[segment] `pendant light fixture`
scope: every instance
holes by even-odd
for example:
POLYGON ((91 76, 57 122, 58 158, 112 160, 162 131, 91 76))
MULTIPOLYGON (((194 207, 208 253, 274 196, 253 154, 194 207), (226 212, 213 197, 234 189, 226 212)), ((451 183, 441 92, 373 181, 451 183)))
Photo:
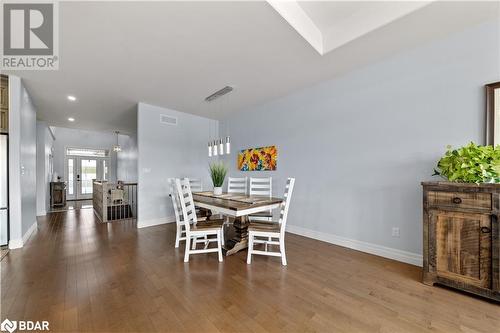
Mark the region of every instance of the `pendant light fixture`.
MULTIPOLYGON (((225 154, 229 155, 231 150, 230 147, 230 136, 226 136, 225 139, 222 136, 214 140, 210 140, 208 143, 208 157, 223 155, 225 154)), ((218 98, 223 96, 233 91, 233 88, 229 86, 225 86, 225 87, 205 98, 205 102, 211 102, 218 98)), ((211 134, 210 122, 209 125, 209 139, 211 134)), ((227 131, 227 126, 226 129, 227 131)))
POLYGON ((220 155, 223 155, 224 153, 224 149, 223 140, 221 139, 219 139, 219 149, 220 155))
POLYGON ((116 152, 121 152, 122 150, 121 146, 119 144, 119 139, 118 134, 119 136, 119 131, 115 131, 116 137, 116 145, 113 146, 113 151, 116 152))
POLYGON ((228 154, 229 156, 230 152, 230 138, 228 135, 226 138, 226 154, 228 154))

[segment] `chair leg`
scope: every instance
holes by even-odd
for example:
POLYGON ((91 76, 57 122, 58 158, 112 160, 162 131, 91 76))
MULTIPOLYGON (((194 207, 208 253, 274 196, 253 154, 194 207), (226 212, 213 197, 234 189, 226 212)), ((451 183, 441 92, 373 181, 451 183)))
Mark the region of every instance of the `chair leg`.
POLYGON ((221 237, 221 245, 223 246, 225 245, 224 232, 224 227, 222 227, 220 231, 221 237))
POLYGON ((186 246, 185 251, 184 262, 189 262, 189 258, 190 246, 191 237, 190 235, 186 233, 186 246))
POLYGON ((178 225, 177 224, 176 233, 175 248, 178 248, 179 246, 181 234, 181 227, 182 226, 178 225))
POLYGON ((222 243, 221 235, 221 231, 219 230, 217 233, 217 240, 218 252, 218 256, 219 262, 221 262, 223 261, 222 252, 222 247, 221 243, 222 243))
POLYGON ((252 255, 253 247, 253 237, 254 237, 252 233, 250 232, 248 236, 248 240, 249 244, 247 258, 247 264, 251 264, 252 255))
POLYGON ((281 237, 279 238, 280 242, 280 249, 282 261, 282 265, 286 266, 287 264, 285 249, 284 237, 281 237))
POLYGON ((198 239, 197 237, 193 237, 193 239, 191 249, 194 250, 196 249, 198 239))

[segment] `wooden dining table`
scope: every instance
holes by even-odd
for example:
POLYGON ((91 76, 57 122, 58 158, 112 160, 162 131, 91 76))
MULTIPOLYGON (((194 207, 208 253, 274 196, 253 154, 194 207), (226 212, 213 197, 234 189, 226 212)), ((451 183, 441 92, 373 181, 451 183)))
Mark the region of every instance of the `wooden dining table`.
POLYGON ((224 253, 228 256, 248 247, 248 231, 249 221, 248 216, 252 214, 263 212, 278 208, 283 202, 283 198, 271 198, 267 196, 261 196, 230 193, 224 193, 221 195, 214 195, 213 192, 197 192, 192 194, 195 206, 206 209, 210 211, 225 215, 234 219, 233 225, 234 229, 231 237, 226 237, 229 232, 225 235, 224 253))

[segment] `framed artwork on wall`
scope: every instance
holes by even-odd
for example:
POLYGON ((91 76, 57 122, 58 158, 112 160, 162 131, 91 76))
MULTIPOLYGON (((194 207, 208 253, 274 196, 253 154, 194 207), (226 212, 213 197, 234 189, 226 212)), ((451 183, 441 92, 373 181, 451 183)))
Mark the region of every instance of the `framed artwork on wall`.
POLYGON ((277 166, 277 146, 268 146, 266 147, 252 148, 241 150, 238 155, 238 169, 241 171, 275 171, 277 166))

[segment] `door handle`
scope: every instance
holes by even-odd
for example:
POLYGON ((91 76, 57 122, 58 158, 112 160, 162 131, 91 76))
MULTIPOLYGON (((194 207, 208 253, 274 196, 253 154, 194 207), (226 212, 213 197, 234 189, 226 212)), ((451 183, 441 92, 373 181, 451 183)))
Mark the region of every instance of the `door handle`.
POLYGON ((483 233, 487 233, 491 232, 491 229, 487 227, 484 226, 480 228, 481 232, 483 233))

